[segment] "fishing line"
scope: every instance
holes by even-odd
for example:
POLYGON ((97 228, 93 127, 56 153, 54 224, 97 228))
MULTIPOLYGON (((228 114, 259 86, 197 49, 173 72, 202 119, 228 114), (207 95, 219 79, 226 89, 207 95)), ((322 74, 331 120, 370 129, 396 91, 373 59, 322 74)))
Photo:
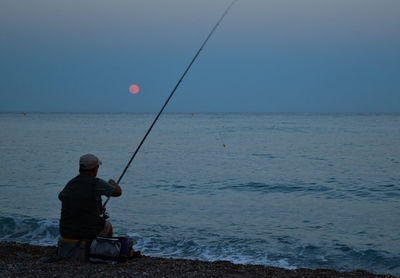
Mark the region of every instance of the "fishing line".
MULTIPOLYGON (((128 162, 126 166, 122 172, 117 182, 119 184, 133 160, 143 144, 155 124, 167 105, 177 89, 181 83, 191 67, 208 41, 229 11, 232 7, 238 0, 233 0, 221 16, 208 35, 200 47, 183 73, 163 105, 161 109, 150 126, 146 133, 128 162)), ((107 197, 107 199, 102 207, 105 207, 111 197, 107 197)))

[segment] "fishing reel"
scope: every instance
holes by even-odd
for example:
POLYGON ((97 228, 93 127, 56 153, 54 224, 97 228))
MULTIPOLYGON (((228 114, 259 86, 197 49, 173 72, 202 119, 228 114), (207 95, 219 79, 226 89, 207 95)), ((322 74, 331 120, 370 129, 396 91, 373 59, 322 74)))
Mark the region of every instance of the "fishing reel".
POLYGON ((111 217, 109 215, 107 212, 104 212, 102 216, 103 219, 106 220, 111 217))
POLYGON ((110 218, 110 217, 106 210, 106 206, 110 198, 109 195, 106 200, 102 205, 102 217, 105 221, 106 220, 109 218, 110 218))
POLYGON ((107 200, 102 206, 101 213, 102 211, 101 216, 104 220, 107 220, 109 217, 110 219, 110 217, 107 211, 106 212, 106 208, 105 206, 108 200, 107 198, 107 200))

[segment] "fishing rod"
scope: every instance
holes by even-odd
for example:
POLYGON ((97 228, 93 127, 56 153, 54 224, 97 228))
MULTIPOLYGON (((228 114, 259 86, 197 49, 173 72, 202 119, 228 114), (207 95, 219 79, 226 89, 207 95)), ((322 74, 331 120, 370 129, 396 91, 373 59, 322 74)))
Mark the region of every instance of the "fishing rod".
MULTIPOLYGON (((128 162, 126 166, 118 179, 117 184, 119 184, 133 160, 143 144, 155 124, 167 105, 177 89, 181 83, 191 67, 208 41, 229 11, 232 7, 238 0, 233 0, 229 6, 226 9, 212 29, 200 47, 183 73, 168 97, 157 115, 150 126, 146 133, 128 162)), ((106 201, 104 202, 103 207, 104 209, 110 198, 111 197, 107 197, 106 201)))

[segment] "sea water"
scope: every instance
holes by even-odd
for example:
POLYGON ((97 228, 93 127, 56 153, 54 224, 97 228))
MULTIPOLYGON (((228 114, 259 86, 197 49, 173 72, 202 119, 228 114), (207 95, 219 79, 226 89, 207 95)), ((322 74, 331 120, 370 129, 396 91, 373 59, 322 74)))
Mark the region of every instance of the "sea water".
MULTIPOLYGON (((377 273, 400 274, 400 114, 165 114, 159 120, 121 182, 124 194, 118 198, 112 198, 107 208, 116 233, 133 236, 137 246, 145 255, 206 260, 227 260, 238 263, 261 264, 290 268, 328 268, 340 270, 364 269, 377 273)), ((55 245, 57 240, 60 202, 56 197, 67 181, 77 174, 79 157, 86 153, 96 154, 103 162, 98 177, 117 179, 154 118, 155 114, 44 114, 38 113, 20 114, 2 113, 0 119, 0 240, 55 245)))

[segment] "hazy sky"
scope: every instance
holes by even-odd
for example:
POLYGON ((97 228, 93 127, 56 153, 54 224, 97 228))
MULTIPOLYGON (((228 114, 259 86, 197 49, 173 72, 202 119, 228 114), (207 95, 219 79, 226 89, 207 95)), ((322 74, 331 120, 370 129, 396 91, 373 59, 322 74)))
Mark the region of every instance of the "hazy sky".
MULTIPOLYGON (((400 0, 239 0, 206 46, 167 108, 170 112, 400 112, 400 0)), ((62 0, 0 0, 0 112, 14 111, 73 112, 153 112, 158 111, 185 68, 221 14, 231 1, 227 0, 62 0), (136 95, 129 94, 128 87, 132 84, 138 84, 142 90, 136 95)))

